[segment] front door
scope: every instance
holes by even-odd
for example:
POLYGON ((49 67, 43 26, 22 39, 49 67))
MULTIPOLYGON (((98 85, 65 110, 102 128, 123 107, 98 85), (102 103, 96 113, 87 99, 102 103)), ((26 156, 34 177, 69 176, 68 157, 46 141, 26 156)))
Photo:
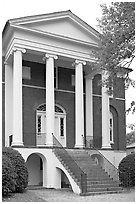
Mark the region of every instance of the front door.
POLYGON ((37 142, 36 140, 37 145, 44 145, 46 141, 46 116, 45 112, 40 111, 40 112, 37 113, 37 138, 36 136, 37 142))
MULTIPOLYGON (((63 147, 66 147, 66 115, 62 110, 62 113, 60 108, 56 108, 55 117, 54 127, 55 127, 54 131, 54 135, 59 142, 63 147)), ((46 113, 47 112, 39 110, 41 111, 37 111, 36 125, 37 127, 36 126, 37 136, 37 142, 36 142, 38 146, 46 144, 46 113)))
POLYGON ((56 114, 55 117, 55 136, 56 138, 63 147, 66 147, 66 118, 60 114, 56 114))

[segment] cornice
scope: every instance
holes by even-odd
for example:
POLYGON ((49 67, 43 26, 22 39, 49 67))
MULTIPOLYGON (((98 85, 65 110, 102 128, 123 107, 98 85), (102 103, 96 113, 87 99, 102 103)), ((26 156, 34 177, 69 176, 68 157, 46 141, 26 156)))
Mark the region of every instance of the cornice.
POLYGON ((61 56, 68 57, 75 59, 77 59, 88 62, 92 62, 96 60, 90 56, 88 58, 89 53, 86 53, 74 50, 69 49, 56 46, 50 45, 44 43, 38 42, 33 41, 20 38, 14 37, 8 47, 6 51, 5 52, 5 58, 8 59, 12 51, 12 49, 14 46, 18 46, 27 50, 29 50, 41 52, 41 54, 48 53, 55 55, 61 56), (83 58, 82 56, 83 54, 83 58), (85 54, 85 58, 84 56, 85 54))

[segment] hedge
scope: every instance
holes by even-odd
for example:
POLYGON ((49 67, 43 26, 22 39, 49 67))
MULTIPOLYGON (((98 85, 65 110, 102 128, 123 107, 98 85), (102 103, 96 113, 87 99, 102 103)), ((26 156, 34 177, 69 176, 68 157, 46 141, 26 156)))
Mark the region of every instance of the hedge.
POLYGON ((118 169, 119 167, 119 178, 121 182, 122 186, 127 187, 134 187, 135 185, 135 154, 133 153, 129 155, 128 155, 122 159, 122 161, 120 163, 118 169))
POLYGON ((25 161, 22 156, 17 150, 13 149, 10 147, 4 147, 2 151, 3 151, 3 155, 5 155, 9 158, 11 163, 15 170, 16 175, 17 174, 15 186, 15 191, 18 192, 23 192, 23 190, 27 187, 28 183, 28 172, 27 167, 25 161))
POLYGON ((15 191, 15 190, 17 175, 15 171, 15 169, 10 160, 6 155, 2 155, 2 194, 3 196, 7 196, 10 193, 15 191))

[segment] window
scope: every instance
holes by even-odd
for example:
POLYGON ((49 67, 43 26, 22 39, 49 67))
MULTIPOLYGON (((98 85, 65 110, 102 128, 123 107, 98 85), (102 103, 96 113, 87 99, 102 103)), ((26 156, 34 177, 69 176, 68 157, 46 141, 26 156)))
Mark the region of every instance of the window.
POLYGON ((58 67, 55 67, 54 70, 54 88, 58 88, 58 67))
POLYGON ((61 117, 60 120, 60 136, 63 136, 64 138, 64 118, 61 117))
POLYGON ((27 79, 30 80, 31 78, 31 68, 26 66, 23 66, 22 73, 22 77, 23 79, 27 79))
POLYGON ((72 83, 71 81, 73 87, 74 85, 75 87, 75 75, 72 75, 71 78, 72 83))
POLYGON ((110 143, 114 143, 113 132, 113 115, 110 111, 110 143))
POLYGON ((41 133, 41 115, 38 115, 37 118, 37 132, 39 136, 41 133))

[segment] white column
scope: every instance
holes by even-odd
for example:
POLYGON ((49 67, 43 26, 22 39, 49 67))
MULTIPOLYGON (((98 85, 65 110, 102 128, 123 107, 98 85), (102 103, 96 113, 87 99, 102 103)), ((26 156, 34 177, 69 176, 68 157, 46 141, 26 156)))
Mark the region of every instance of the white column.
POLYGON ((53 142, 54 128, 54 122, 55 118, 54 116, 55 112, 54 108, 55 104, 54 93, 54 59, 57 59, 58 57, 54 55, 48 54, 45 55, 46 61, 46 146, 53 146, 53 142))
POLYGON ((92 91, 93 93, 92 88, 93 90, 92 86, 92 83, 93 77, 91 78, 86 78, 86 139, 89 140, 89 139, 93 141, 93 100, 92 91))
POLYGON ((76 60, 75 63, 75 136, 76 134, 75 143, 75 147, 83 147, 84 145, 84 111, 83 94, 83 65, 84 65, 87 63, 83 61, 76 60))
POLYGON ((22 128, 22 53, 24 53, 26 52, 25 49, 17 48, 16 47, 13 51, 13 139, 12 146, 21 146, 23 145, 22 128))
POLYGON ((9 136, 12 135, 13 135, 13 70, 12 65, 7 63, 6 61, 5 63, 5 146, 9 146, 9 136))
MULTIPOLYGON (((109 137, 110 128, 109 125, 110 127, 109 111, 109 96, 107 92, 107 87, 104 85, 102 88, 102 148, 111 148, 109 137)), ((106 72, 102 72, 102 78, 103 82, 106 76, 106 72)))

